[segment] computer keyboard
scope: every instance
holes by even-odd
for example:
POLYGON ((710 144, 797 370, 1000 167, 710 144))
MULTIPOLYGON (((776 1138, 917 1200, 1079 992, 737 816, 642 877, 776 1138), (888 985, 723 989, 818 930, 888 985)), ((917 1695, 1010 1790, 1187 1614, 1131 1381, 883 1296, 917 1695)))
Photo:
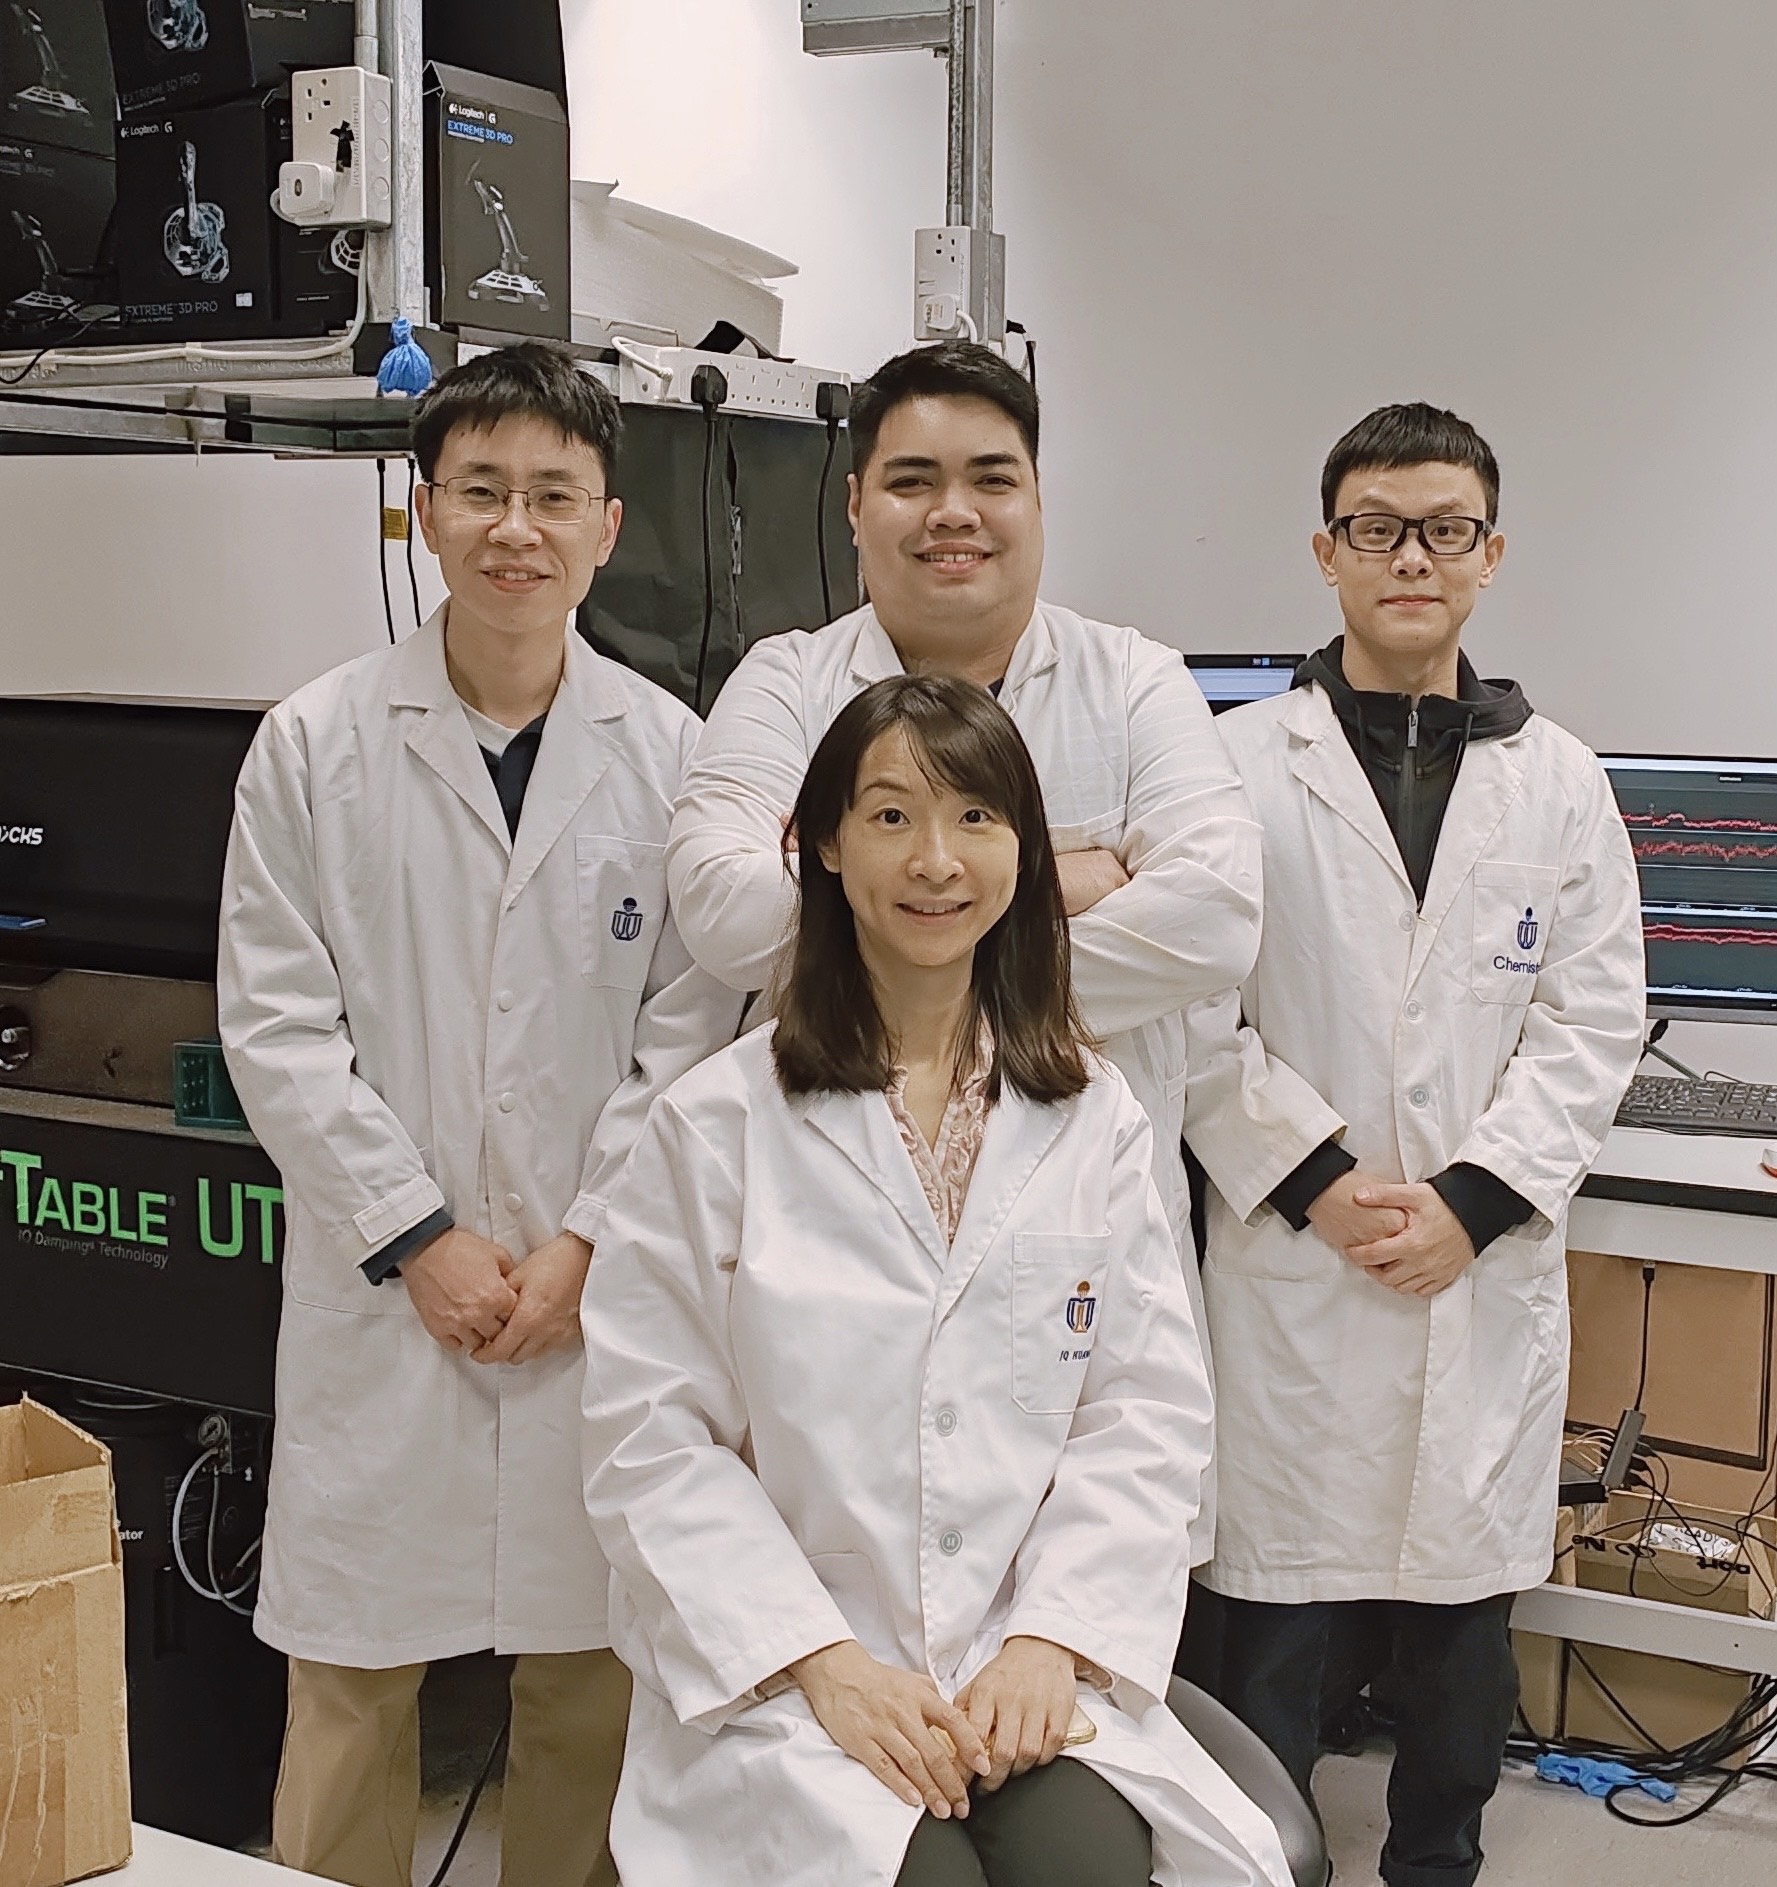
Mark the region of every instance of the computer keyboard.
POLYGON ((1721 1080, 1698 1080, 1669 1076, 1639 1075, 1634 1078, 1616 1116, 1616 1125, 1676 1132, 1777 1139, 1777 1086, 1721 1080))

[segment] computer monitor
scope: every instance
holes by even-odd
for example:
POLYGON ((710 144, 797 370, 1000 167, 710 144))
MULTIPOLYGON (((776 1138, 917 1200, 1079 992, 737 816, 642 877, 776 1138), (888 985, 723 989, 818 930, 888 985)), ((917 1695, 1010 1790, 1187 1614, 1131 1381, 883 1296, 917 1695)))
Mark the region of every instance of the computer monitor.
POLYGON ((1674 756, 1615 755, 1602 757, 1634 849, 1640 882, 1650 1013, 1671 1018, 1777 1022, 1777 761, 1674 756))
POLYGON ((222 874, 232 815, 235 780, 264 710, 237 704, 139 702, 78 697, 0 698, 0 962, 210 981, 215 974, 222 874))
POLYGON ((1293 680, 1295 670, 1304 658, 1302 654, 1187 654, 1185 660, 1215 715, 1237 706, 1286 692, 1293 680))

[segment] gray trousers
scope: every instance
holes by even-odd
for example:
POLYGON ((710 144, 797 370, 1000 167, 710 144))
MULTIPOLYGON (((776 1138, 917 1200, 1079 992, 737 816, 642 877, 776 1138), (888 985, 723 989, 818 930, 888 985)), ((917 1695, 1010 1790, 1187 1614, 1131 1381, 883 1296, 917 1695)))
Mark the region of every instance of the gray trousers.
POLYGON ((917 1825, 895 1887, 1148 1887, 1152 1877, 1152 1836, 1148 1824, 1113 1786, 1078 1761, 1065 1756, 1012 1779, 995 1793, 973 1793, 967 1819, 941 1821, 926 1813, 917 1825))

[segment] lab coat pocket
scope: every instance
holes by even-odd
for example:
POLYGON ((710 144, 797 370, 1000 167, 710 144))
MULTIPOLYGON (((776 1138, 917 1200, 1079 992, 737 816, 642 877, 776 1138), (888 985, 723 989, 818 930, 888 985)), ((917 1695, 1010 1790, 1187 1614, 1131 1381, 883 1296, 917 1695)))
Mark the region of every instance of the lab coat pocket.
MULTIPOLYGON (((358 1264, 342 1253, 341 1242, 321 1235, 320 1229, 288 1195, 286 1199, 286 1233, 283 1268, 285 1290, 295 1303, 322 1310, 371 1315, 398 1315, 410 1311, 410 1302, 400 1276, 392 1276, 379 1285, 371 1285, 358 1264)), ((430 1147, 416 1148, 428 1180, 435 1181, 434 1161, 430 1147)))
POLYGON ((576 869, 582 974, 593 986, 642 991, 666 915, 667 901, 664 845, 584 833, 576 838, 576 869))
POLYGON ((1565 1239, 1551 1230, 1546 1220, 1535 1218, 1530 1223, 1494 1238, 1477 1261, 1477 1268, 1484 1276, 1499 1279, 1530 1279, 1552 1274, 1565 1266, 1565 1239))
POLYGON ((1505 862, 1477 864, 1473 877, 1473 941, 1471 989, 1477 1000, 1500 1005, 1522 1006, 1529 1001, 1541 963, 1553 914, 1558 873, 1551 867, 1505 862))
POLYGON ((1014 1242, 1011 1312, 1012 1383, 1015 1402, 1028 1414, 1070 1413, 1076 1406, 1098 1332, 1098 1313, 1110 1252, 1110 1234, 1051 1234, 1017 1233, 1014 1242))

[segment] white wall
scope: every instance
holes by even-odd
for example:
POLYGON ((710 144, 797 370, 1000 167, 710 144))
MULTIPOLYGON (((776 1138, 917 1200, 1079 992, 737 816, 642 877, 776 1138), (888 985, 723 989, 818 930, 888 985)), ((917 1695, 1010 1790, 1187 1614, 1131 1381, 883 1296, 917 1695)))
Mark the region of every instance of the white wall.
MULTIPOLYGON (((240 454, 0 458, 0 693, 77 692, 270 700, 387 639, 377 571, 379 503, 375 461, 299 461, 240 454)), ((387 552, 391 610, 398 635, 412 628, 413 608, 401 545, 387 552)), ((434 560, 416 540, 415 565, 423 610, 443 595, 434 560)), ((401 460, 386 475, 389 502, 404 507, 407 487, 401 460)))
POLYGON ((1534 701, 1597 744, 1722 753, 1777 752, 1777 646, 1768 552, 1777 530, 1777 141, 1770 136, 1777 11, 1765 0, 1492 0, 1485 7, 1440 0, 1146 0, 1010 0, 1000 11, 999 193, 1014 308, 1044 340, 1051 593, 1186 645, 1289 649, 1313 644, 1337 627, 1308 556, 1321 458, 1344 427, 1382 400, 1423 397, 1454 406, 1487 434, 1502 459, 1508 561, 1472 626, 1482 671, 1519 674, 1534 701))
POLYGON ((705 223, 797 262, 803 272, 787 286, 785 350, 817 365, 864 374, 910 342, 913 230, 945 218, 946 68, 929 53, 816 59, 803 54, 798 0, 563 0, 575 177, 618 182, 623 196, 705 223))

